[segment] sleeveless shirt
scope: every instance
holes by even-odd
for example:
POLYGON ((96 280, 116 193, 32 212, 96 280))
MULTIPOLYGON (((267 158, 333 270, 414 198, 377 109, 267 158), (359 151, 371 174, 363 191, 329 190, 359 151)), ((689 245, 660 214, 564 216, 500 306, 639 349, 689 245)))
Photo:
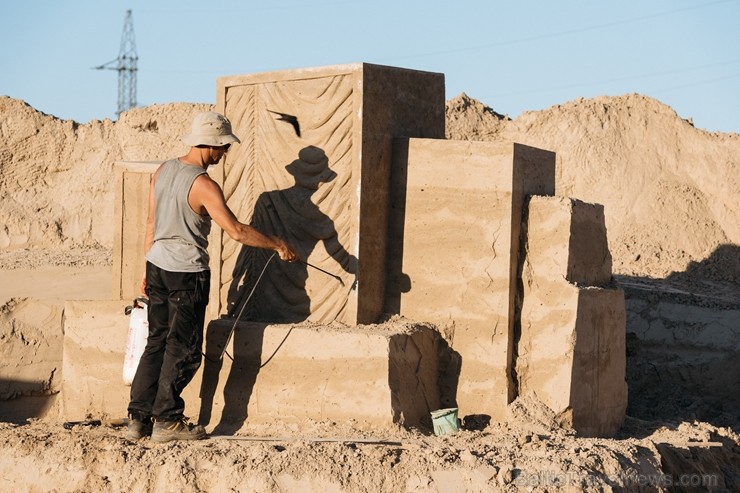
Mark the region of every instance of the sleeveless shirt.
POLYGON ((211 218, 207 215, 203 216, 193 211, 188 202, 188 195, 193 183, 198 176, 206 173, 202 167, 184 164, 177 158, 165 162, 157 178, 154 189, 155 204, 154 243, 146 255, 146 259, 162 269, 173 272, 196 272, 209 270, 209 256, 207 250, 208 242, 207 238, 211 228, 211 218))

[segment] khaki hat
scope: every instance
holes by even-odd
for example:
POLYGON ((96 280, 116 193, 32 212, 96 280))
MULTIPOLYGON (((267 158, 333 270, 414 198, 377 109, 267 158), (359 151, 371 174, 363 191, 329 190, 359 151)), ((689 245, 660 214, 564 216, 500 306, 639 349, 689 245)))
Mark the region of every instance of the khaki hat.
POLYGON ((203 112, 196 115, 193 120, 191 130, 189 134, 184 135, 181 139, 185 144, 192 146, 204 145, 211 146, 221 146, 235 142, 239 143, 240 139, 233 134, 230 121, 224 116, 215 112, 203 112))

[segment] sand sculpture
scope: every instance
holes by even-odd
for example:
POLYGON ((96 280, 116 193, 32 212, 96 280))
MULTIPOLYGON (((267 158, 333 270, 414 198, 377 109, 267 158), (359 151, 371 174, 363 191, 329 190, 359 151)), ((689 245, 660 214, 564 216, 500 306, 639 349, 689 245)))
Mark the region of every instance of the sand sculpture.
MULTIPOLYGON (((130 161, 162 159, 182 153, 181 136, 195 112, 215 109, 212 105, 175 103, 138 108, 122 114, 119 121, 71 122, 42 113, 20 100, 0 95, 0 182, 0 298, 7 300, 0 311, 0 470, 8 489, 50 491, 169 491, 173 489, 288 491, 516 490, 569 487, 582 491, 644 491, 646 483, 680 481, 722 491, 737 490, 738 452, 738 272, 737 200, 740 135, 700 130, 660 101, 636 94, 578 99, 510 119, 462 93, 446 102, 446 137, 459 147, 462 139, 556 150, 556 195, 532 198, 544 212, 538 226, 553 232, 553 252, 564 248, 570 207, 595 220, 603 203, 615 283, 625 291, 627 318, 626 350, 629 405, 624 424, 614 438, 580 438, 566 426, 571 412, 553 412, 568 402, 590 403, 566 389, 557 400, 537 390, 537 370, 528 360, 575 368, 584 345, 549 362, 549 354, 529 354, 523 340, 548 334, 542 327, 553 307, 521 306, 534 322, 531 330, 514 327, 514 383, 520 395, 509 405, 506 422, 487 422, 461 409, 465 429, 455 434, 433 438, 429 428, 405 430, 403 413, 381 415, 391 426, 361 432, 370 423, 361 415, 334 420, 306 418, 297 422, 280 410, 317 394, 315 382, 299 389, 307 367, 282 364, 281 374, 268 372, 275 363, 301 364, 318 354, 312 342, 373 341, 359 361, 331 346, 322 362, 329 415, 340 410, 328 398, 346 381, 360 404, 359 382, 347 368, 383 353, 376 342, 387 334, 386 352, 408 357, 393 369, 379 358, 376 379, 384 400, 370 410, 375 424, 381 409, 414 409, 413 404, 389 395, 401 376, 428 367, 408 348, 437 333, 440 402, 446 406, 457 393, 460 357, 449 348, 452 323, 422 324, 397 316, 379 325, 286 324, 264 337, 254 392, 233 393, 229 413, 250 414, 239 436, 255 440, 212 440, 187 446, 163 447, 125 441, 120 431, 106 426, 63 428, 61 384, 65 373, 66 419, 120 418, 127 388, 119 385, 126 320, 122 310, 132 299, 116 293, 133 287, 124 279, 110 295, 110 275, 129 276, 109 263, 114 227, 127 226, 137 208, 124 204, 125 223, 114 219, 114 161, 127 160, 116 169, 154 165, 130 161), (349 437, 391 440, 402 445, 344 444, 335 440, 349 437), (251 406, 278 402, 274 420, 258 425, 255 418, 268 415, 251 406), (286 383, 284 400, 276 399, 270 375, 286 383), (260 442, 264 435, 284 436, 284 441, 260 442), (267 361, 292 326, 290 334, 273 359, 267 361), (333 330, 348 332, 333 339, 333 330)), ((548 275, 551 271, 583 274, 542 261, 567 258, 562 255, 527 257, 527 253, 544 252, 541 245, 524 253, 522 285, 532 303, 547 294, 535 289, 546 286, 563 296, 564 318, 572 315, 605 286, 576 286, 548 275)), ((211 420, 214 430, 221 420, 223 388, 215 389, 211 420)), ((388 282, 405 290, 416 277, 397 269, 388 282)), ((198 386, 188 399, 188 414, 197 418, 203 400, 198 386)), ((134 173, 120 177, 119 197, 141 177, 134 173)), ((583 333, 559 322, 558 341, 583 333)), ((218 378, 224 383, 234 350, 230 345, 218 378)), ((393 298, 397 311, 401 297, 422 292, 398 291, 393 298)), ((298 411, 320 410, 317 398, 298 411)), ((604 234, 590 219, 593 234, 604 234)), ((578 374, 574 383, 595 376, 578 374)))
MULTIPOLYGON (((508 405, 518 393, 530 392, 543 399, 573 427, 586 435, 611 435, 619 427, 626 407, 623 292, 608 286, 612 273, 602 213, 583 218, 579 211, 599 206, 546 208, 552 202, 533 201, 539 214, 526 223, 528 197, 554 195, 554 152, 518 145, 444 140, 444 76, 440 74, 362 64, 221 78, 218 82, 217 109, 229 117, 242 141, 212 173, 223 185, 227 201, 237 214, 266 230, 290 238, 311 265, 274 262, 263 252, 239 246, 215 229, 211 242, 213 280, 204 368, 185 396, 191 409, 199 409, 199 422, 232 433, 248 420, 313 418, 341 420, 356 419, 368 426, 396 423, 412 426, 428 424, 429 412, 444 406, 458 406, 461 414, 497 421, 505 419, 508 405), (551 237, 549 221, 570 225, 573 235, 558 235, 555 267, 536 261, 551 245, 540 245, 534 237, 551 237), (545 336, 563 343, 558 355, 540 355, 529 342, 545 336), (539 281, 522 290, 519 284, 521 266, 529 266, 539 281), (558 301, 532 308, 538 288, 549 281, 547 296, 558 301), (392 328, 378 323, 393 314, 408 322, 392 328), (564 266, 596 279, 570 278, 562 272, 564 266), (580 391, 569 392, 575 380, 586 382, 580 391), (556 367, 559 379, 539 377, 556 367)), ((83 395, 63 384, 63 414, 118 413, 125 408, 125 389, 104 382, 121 380, 118 357, 101 358, 88 354, 103 341, 122 349, 124 337, 107 314, 119 312, 132 297, 143 261, 141 247, 148 179, 157 162, 117 163, 113 300, 105 303, 67 302, 64 379, 88 380, 83 395), (104 361, 109 376, 85 377, 84 366, 104 361), (93 332, 75 329, 96 326, 93 332)))

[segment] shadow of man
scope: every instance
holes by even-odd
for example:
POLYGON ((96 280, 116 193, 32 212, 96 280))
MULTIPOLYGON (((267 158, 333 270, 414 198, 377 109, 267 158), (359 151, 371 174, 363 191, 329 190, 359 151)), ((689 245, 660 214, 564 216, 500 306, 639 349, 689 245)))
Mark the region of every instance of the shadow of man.
MULTIPOLYGON (((230 335, 207 333, 206 354, 214 348, 225 348, 233 335, 233 361, 224 388, 224 411, 214 433, 232 433, 239 430, 248 417, 247 409, 257 374, 274 354, 261 364, 263 357, 261 350, 266 327, 270 323, 298 323, 306 320, 327 323, 337 319, 342 313, 355 282, 357 259, 342 245, 332 215, 336 217, 344 210, 338 190, 347 183, 336 183, 337 174, 329 168, 329 162, 324 150, 309 145, 299 152, 298 158, 284 167, 296 180, 292 187, 262 193, 256 202, 250 224, 265 233, 282 237, 294 246, 302 259, 310 258, 327 271, 336 271, 336 265, 341 267, 338 280, 317 270, 315 275, 324 277, 313 282, 309 280, 308 264, 301 262, 290 263, 274 261, 271 251, 243 246, 236 261, 227 297, 226 319, 254 323, 234 325, 230 335), (324 251, 315 251, 320 243, 324 251)), ((205 360, 203 387, 201 393, 202 403, 212 403, 222 364, 221 360, 210 357, 205 360)), ((201 409, 201 413, 210 420, 210 409, 201 409)), ((289 330, 278 349, 290 335, 289 330)))
POLYGON ((251 225, 266 233, 285 238, 295 247, 302 259, 307 259, 313 254, 317 263, 328 271, 336 271, 336 265, 340 265, 342 282, 320 273, 321 281, 308 284, 308 266, 304 263, 268 262, 272 252, 247 246, 243 246, 237 259, 227 299, 227 316, 239 316, 240 320, 249 320, 274 323, 289 323, 307 320, 329 322, 338 318, 347 300, 357 266, 357 259, 347 251, 340 241, 334 220, 321 209, 328 209, 332 215, 339 215, 343 209, 334 193, 337 174, 329 168, 327 155, 319 147, 309 146, 300 151, 297 159, 284 168, 294 177, 295 185, 289 188, 261 193, 255 205, 251 225), (313 252, 319 244, 323 244, 324 252, 313 252), (251 293, 248 306, 243 305, 251 293))

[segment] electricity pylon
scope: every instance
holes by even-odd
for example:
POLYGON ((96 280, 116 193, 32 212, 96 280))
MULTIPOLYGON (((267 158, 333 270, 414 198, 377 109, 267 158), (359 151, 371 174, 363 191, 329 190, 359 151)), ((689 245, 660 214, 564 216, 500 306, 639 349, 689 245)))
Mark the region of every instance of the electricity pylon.
POLYGON ((137 84, 136 80, 137 64, 138 57, 136 53, 132 15, 132 10, 127 10, 118 58, 94 68, 99 70, 102 69, 118 70, 118 108, 116 113, 118 117, 123 112, 137 106, 136 97, 136 88, 137 84))

